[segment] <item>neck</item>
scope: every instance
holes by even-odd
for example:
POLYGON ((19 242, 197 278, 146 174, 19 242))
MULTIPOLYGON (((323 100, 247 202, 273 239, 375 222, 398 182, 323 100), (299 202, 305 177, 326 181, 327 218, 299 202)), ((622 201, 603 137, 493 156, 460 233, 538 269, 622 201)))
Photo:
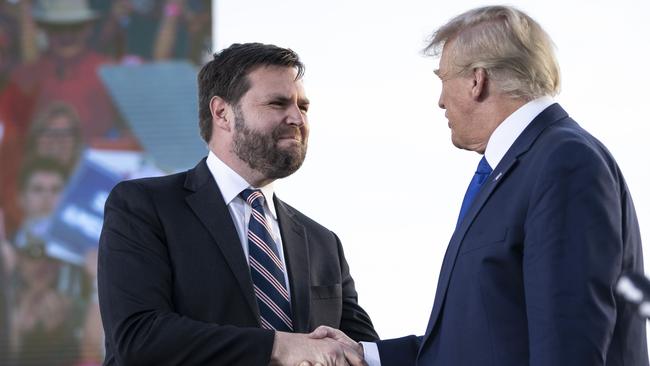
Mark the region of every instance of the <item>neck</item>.
POLYGON ((485 140, 479 148, 473 150, 481 154, 484 154, 486 148, 490 137, 500 124, 513 113, 528 102, 527 100, 519 98, 513 98, 506 95, 499 95, 499 97, 487 104, 480 114, 487 116, 487 120, 485 124, 489 131, 488 139, 485 140))
POLYGON ((228 144, 218 144, 210 143, 209 148, 220 160, 234 171, 250 184, 251 186, 256 188, 265 186, 273 182, 275 180, 265 176, 258 171, 253 169, 246 163, 237 157, 232 151, 232 150, 228 144))
POLYGON ((503 96, 501 101, 499 103, 499 107, 497 112, 499 116, 499 125, 507 118, 516 111, 529 101, 521 98, 512 98, 507 96, 503 96))

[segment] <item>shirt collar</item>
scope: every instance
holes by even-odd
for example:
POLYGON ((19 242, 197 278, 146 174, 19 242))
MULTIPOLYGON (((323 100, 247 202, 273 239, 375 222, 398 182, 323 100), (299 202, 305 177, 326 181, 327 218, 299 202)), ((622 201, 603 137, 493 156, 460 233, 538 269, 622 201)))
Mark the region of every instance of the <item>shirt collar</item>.
POLYGON ((274 193, 273 182, 261 187, 252 187, 249 183, 215 155, 211 150, 207 158, 206 163, 220 190, 226 205, 229 205, 246 188, 259 189, 264 196, 267 205, 273 217, 277 220, 277 216, 273 199, 274 193))
POLYGON ((487 144, 484 156, 493 169, 497 166, 503 157, 526 127, 530 124, 535 117, 548 107, 554 103, 553 99, 549 96, 544 96, 528 102, 522 106, 505 119, 495 130, 490 137, 487 144))

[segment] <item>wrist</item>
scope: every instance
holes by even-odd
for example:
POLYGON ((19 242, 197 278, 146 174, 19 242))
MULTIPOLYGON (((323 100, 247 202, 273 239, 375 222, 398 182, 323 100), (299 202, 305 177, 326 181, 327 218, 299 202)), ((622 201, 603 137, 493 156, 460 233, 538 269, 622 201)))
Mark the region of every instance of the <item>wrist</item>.
POLYGON ((282 360, 283 356, 286 352, 286 347, 287 333, 276 331, 274 335, 273 345, 271 355, 269 366, 280 365, 280 360, 282 360))

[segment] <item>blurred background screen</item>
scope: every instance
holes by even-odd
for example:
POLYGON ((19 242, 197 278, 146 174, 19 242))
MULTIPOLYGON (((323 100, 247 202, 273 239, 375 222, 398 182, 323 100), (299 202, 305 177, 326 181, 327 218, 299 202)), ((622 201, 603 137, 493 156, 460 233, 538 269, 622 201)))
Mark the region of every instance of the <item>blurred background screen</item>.
POLYGON ((211 54, 212 10, 211 0, 0 0, 0 365, 99 365, 103 360, 103 335, 96 294, 96 250, 103 219, 103 206, 112 187, 122 179, 164 174, 192 167, 207 152, 197 132, 196 68, 211 54))

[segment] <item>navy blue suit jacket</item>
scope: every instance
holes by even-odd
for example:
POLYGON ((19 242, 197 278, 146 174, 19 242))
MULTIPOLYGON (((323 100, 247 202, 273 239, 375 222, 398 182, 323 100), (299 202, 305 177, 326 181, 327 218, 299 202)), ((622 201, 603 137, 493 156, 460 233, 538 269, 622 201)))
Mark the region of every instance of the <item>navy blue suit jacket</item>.
POLYGON ((624 271, 643 272, 641 240, 633 203, 619 168, 605 147, 570 118, 558 104, 553 104, 537 116, 513 144, 480 191, 464 219, 453 234, 443 261, 434 303, 425 337, 413 336, 378 342, 382 366, 400 365, 455 366, 473 365, 488 366, 565 366, 648 366, 645 321, 635 315, 635 310, 615 294, 615 282, 624 271))

